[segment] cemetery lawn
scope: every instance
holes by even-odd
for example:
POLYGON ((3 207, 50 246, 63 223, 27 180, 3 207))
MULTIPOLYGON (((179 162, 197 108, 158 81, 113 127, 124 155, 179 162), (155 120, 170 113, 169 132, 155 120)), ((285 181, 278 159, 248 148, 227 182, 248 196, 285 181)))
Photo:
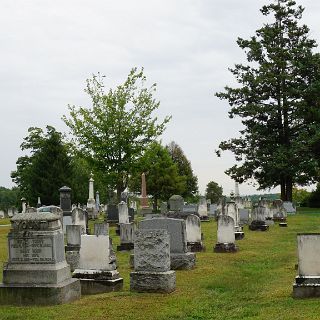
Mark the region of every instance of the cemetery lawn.
MULTIPOLYGON (((43 320, 90 319, 94 320, 121 319, 154 319, 177 319, 186 320, 191 319, 291 319, 320 319, 320 299, 313 299, 297 300, 292 298, 292 286, 297 272, 294 267, 297 262, 296 251, 296 234, 300 232, 320 232, 320 209, 309 210, 303 210, 297 215, 288 217, 288 228, 281 228, 276 224, 270 227, 270 231, 262 232, 249 231, 247 227, 244 228, 245 238, 237 243, 240 249, 238 253, 232 254, 213 253, 213 247, 216 241, 216 221, 202 222, 202 230, 205 236, 206 253, 197 253, 197 260, 196 269, 189 271, 176 271, 177 279, 177 287, 175 292, 167 295, 161 294, 133 293, 129 292, 129 253, 117 253, 119 271, 124 280, 124 291, 88 296, 84 296, 79 300, 69 304, 46 307, 22 307, 0 306, 0 320, 22 319, 26 320, 39 319, 43 320)), ((10 227, 0 227, 0 267, 7 258, 7 249, 6 236, 10 227)), ((120 240, 112 227, 111 234, 115 247, 120 240)))

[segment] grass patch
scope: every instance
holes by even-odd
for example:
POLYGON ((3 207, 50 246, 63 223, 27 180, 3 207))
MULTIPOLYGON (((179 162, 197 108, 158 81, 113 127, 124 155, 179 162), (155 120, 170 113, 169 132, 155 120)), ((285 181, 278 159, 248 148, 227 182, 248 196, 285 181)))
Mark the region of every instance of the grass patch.
MULTIPOLYGON (((124 291, 97 295, 83 296, 80 300, 69 304, 49 307, 20 307, 0 306, 0 319, 10 320, 23 319, 74 319, 78 320, 87 319, 99 320, 116 319, 153 319, 157 320, 172 319, 182 320, 201 319, 312 319, 319 319, 320 309, 319 299, 295 300, 291 297, 292 291, 292 286, 296 272, 294 266, 297 261, 296 252, 296 233, 301 232, 320 232, 320 209, 304 210, 298 209, 299 214, 288 217, 288 228, 280 228, 277 224, 270 226, 270 230, 265 232, 254 232, 244 228, 245 238, 237 243, 240 251, 234 254, 225 254, 213 253, 213 248, 216 242, 216 221, 202 223, 206 252, 197 253, 197 264, 195 270, 185 271, 177 271, 177 288, 174 293, 167 295, 159 294, 135 293, 129 292, 129 252, 117 252, 118 269, 124 280, 124 291)), ((7 234, 10 227, 0 227, 0 264, 7 260, 7 234)), ((110 232, 115 248, 119 241, 119 237, 115 235, 115 227, 111 227, 110 232)), ((90 221, 90 229, 94 225, 90 221)))

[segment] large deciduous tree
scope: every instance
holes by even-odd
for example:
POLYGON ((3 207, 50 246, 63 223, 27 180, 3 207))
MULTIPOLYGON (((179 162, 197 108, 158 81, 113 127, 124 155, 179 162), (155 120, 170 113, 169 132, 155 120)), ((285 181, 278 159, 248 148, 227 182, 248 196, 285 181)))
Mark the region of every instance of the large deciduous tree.
POLYGON ((178 171, 180 176, 184 176, 186 180, 186 186, 185 190, 181 195, 186 199, 191 199, 195 197, 197 195, 198 191, 198 180, 197 176, 194 175, 190 162, 185 155, 182 149, 176 142, 172 141, 167 146, 167 148, 170 154, 172 159, 177 166, 178 167, 178 171))
POLYGON ((223 192, 223 188, 216 183, 217 182, 211 181, 207 184, 206 188, 206 192, 205 194, 206 198, 211 200, 211 203, 218 203, 218 202, 222 196, 223 192))
POLYGON ((82 156, 86 157, 93 169, 100 172, 109 188, 116 188, 119 200, 122 191, 126 189, 129 176, 133 172, 135 163, 149 144, 162 134, 170 117, 166 117, 160 124, 153 113, 159 106, 159 102, 155 100, 154 95, 156 88, 156 83, 149 88, 145 86, 146 78, 143 73, 143 69, 139 71, 133 67, 124 83, 106 92, 103 83, 103 78, 98 74, 87 80, 87 85, 85 91, 91 98, 92 106, 87 108, 81 107, 69 106, 70 117, 63 116, 63 120, 71 130, 75 144, 82 156))
POLYGON ((253 178, 258 182, 260 190, 281 185, 281 199, 292 201, 292 187, 294 183, 301 185, 308 184, 315 181, 319 175, 319 166, 315 151, 319 150, 320 124, 319 104, 320 100, 320 55, 313 52, 316 45, 315 41, 309 38, 309 30, 307 26, 298 24, 304 9, 291 0, 276 0, 262 7, 261 11, 263 15, 271 17, 270 21, 257 31, 255 35, 248 40, 238 38, 237 42, 240 48, 245 51, 248 64, 236 64, 234 68, 230 69, 239 85, 235 88, 225 87, 225 91, 215 94, 221 99, 227 100, 231 107, 229 114, 230 118, 237 116, 241 118, 244 126, 240 137, 221 142, 217 152, 219 156, 222 149, 234 152, 236 160, 240 162, 229 169, 225 172, 238 182, 242 182, 253 178))
POLYGON ((17 170, 11 173, 12 180, 17 184, 20 189, 21 195, 25 197, 32 207, 37 204, 37 198, 40 197, 43 204, 59 204, 59 188, 65 185, 69 185, 72 174, 71 164, 71 158, 68 152, 66 144, 63 141, 61 133, 56 131, 52 126, 46 126, 46 133, 40 128, 32 127, 28 129, 28 136, 24 138, 24 141, 21 145, 22 152, 27 150, 32 154, 19 157, 17 161, 17 170))
POLYGON ((147 194, 153 196, 153 207, 155 211, 157 208, 158 200, 167 200, 174 194, 182 194, 186 187, 186 180, 185 176, 180 176, 178 170, 177 166, 172 159, 167 149, 160 144, 161 143, 154 142, 146 149, 137 166, 135 174, 133 174, 130 180, 129 186, 132 191, 141 191, 141 174, 143 171, 146 175, 146 180, 147 194))

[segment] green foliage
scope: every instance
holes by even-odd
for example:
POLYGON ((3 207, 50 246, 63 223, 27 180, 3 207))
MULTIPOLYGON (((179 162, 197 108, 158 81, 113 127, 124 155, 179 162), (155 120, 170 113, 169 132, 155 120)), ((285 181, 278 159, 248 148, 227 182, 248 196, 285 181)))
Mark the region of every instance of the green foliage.
POLYGON ((320 183, 317 183, 316 189, 312 191, 308 199, 308 206, 312 208, 319 208, 320 206, 320 183))
POLYGON ((32 155, 19 157, 17 161, 17 170, 11 173, 12 180, 17 184, 21 192, 21 196, 25 197, 31 206, 36 206, 38 197, 40 197, 42 204, 50 205, 51 204, 59 204, 59 188, 65 185, 70 185, 72 173, 71 166, 71 158, 68 152, 66 144, 63 142, 61 133, 56 131, 53 127, 47 125, 45 133, 41 128, 32 127, 28 129, 28 136, 24 138, 24 142, 20 145, 22 151, 28 150, 32 155))
POLYGON ((114 89, 105 92, 103 78, 98 74, 87 80, 87 86, 85 92, 89 94, 93 106, 89 108, 69 106, 70 117, 63 116, 63 119, 74 136, 74 143, 76 147, 86 159, 93 170, 100 173, 105 185, 112 189, 116 189, 118 198, 127 186, 129 175, 133 172, 136 161, 142 154, 144 149, 164 131, 166 123, 171 119, 167 116, 161 123, 157 123, 157 117, 152 116, 153 112, 159 107, 159 102, 155 100, 153 96, 156 90, 156 83, 149 88, 145 88, 146 78, 143 73, 143 69, 139 71, 134 67, 130 72, 125 82, 114 89))
POLYGON ((302 188, 293 187, 292 198, 293 201, 301 206, 308 206, 310 194, 312 194, 306 190, 302 188))
POLYGON ((207 184, 206 189, 205 197, 211 200, 211 203, 218 203, 218 202, 222 196, 223 192, 223 188, 216 183, 217 182, 211 181, 207 184))
POLYGON ((168 150, 174 163, 177 165, 179 174, 180 176, 184 176, 186 180, 186 186, 185 191, 181 194, 187 201, 191 199, 195 198, 198 192, 198 178, 194 175, 190 161, 186 157, 182 149, 176 142, 172 141, 166 147, 168 150))
POLYGON ((19 188, 15 187, 11 189, 6 188, 4 187, 0 187, 0 210, 2 210, 7 211, 9 208, 14 207, 19 208, 20 206, 20 197, 19 199, 20 192, 19 188))
POLYGON ((131 191, 141 191, 141 175, 144 171, 146 175, 147 194, 153 196, 154 209, 156 209, 158 200, 163 200, 167 201, 173 194, 182 194, 186 187, 186 180, 184 176, 179 176, 178 167, 173 161, 167 149, 157 142, 153 142, 149 147, 139 161, 135 174, 131 177, 129 186, 131 191))
POLYGON ((247 40, 238 37, 237 43, 246 53, 248 65, 236 64, 234 68, 230 69, 239 85, 235 88, 225 87, 225 91, 215 94, 221 99, 226 99, 232 108, 229 113, 230 119, 239 115, 245 128, 240 131, 241 137, 221 142, 217 154, 222 150, 229 150, 233 152, 238 163, 225 172, 240 183, 253 178, 258 182, 260 190, 281 185, 281 199, 286 200, 292 200, 292 183, 301 185, 311 183, 317 179, 319 172, 318 158, 315 151, 319 151, 320 123, 320 54, 314 54, 313 50, 316 46, 315 41, 308 38, 309 27, 298 24, 304 9, 291 0, 276 0, 260 9, 264 16, 273 16, 273 21, 256 31, 256 35, 247 40))

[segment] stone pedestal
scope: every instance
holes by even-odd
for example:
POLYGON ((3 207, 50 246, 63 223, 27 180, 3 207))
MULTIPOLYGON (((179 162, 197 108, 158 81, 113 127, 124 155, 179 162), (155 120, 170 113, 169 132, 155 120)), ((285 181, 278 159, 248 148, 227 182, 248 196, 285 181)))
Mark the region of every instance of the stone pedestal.
POLYGON ((133 250, 134 246, 134 237, 135 225, 132 223, 127 223, 125 224, 120 224, 120 245, 117 246, 117 251, 128 251, 133 250))
POLYGON ((238 248, 235 243, 217 243, 214 248, 214 252, 219 253, 228 253, 237 252, 238 250, 238 248))
POLYGON ((240 240, 244 239, 244 235, 245 236, 243 231, 236 231, 235 234, 235 240, 240 240))
POLYGON ((38 212, 34 213, 27 213, 16 215, 11 219, 12 227, 8 235, 9 259, 3 269, 3 284, 0 285, 0 304, 13 304, 22 305, 26 304, 45 305, 66 303, 80 298, 81 293, 79 281, 71 278, 70 268, 65 259, 64 250, 64 238, 60 220, 60 216, 49 212, 43 213, 38 212))
POLYGON ((165 230, 155 230, 150 229, 146 230, 140 230, 135 232, 135 243, 134 252, 135 256, 134 261, 134 272, 130 273, 130 291, 147 292, 161 292, 168 293, 175 290, 176 282, 176 276, 174 271, 170 271, 170 238, 169 233, 165 230))
POLYGON ((172 270, 190 270, 194 268, 196 260, 196 254, 192 252, 187 252, 185 253, 172 253, 170 258, 171 262, 170 267, 172 270))
MULTIPOLYGON (((79 267, 73 271, 73 277, 80 279, 81 287, 81 292, 84 294, 92 294, 120 290, 123 285, 123 281, 116 269, 116 260, 111 246, 110 245, 110 240, 108 235, 81 235, 81 243, 79 265, 79 267)), ((99 230, 103 230, 100 227, 99 230)))

